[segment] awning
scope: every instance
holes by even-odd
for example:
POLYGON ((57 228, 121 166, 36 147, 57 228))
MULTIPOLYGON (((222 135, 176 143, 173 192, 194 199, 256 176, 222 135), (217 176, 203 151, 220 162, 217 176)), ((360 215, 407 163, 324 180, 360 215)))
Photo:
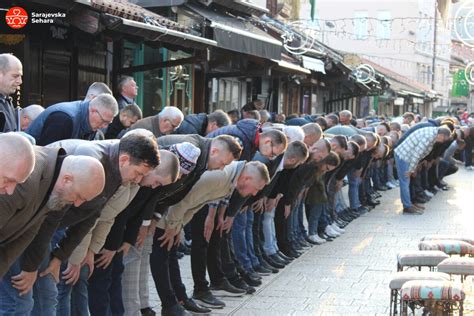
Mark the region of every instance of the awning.
POLYGON ((321 73, 326 74, 324 64, 324 62, 318 59, 305 56, 302 56, 303 64, 304 68, 312 70, 316 72, 320 72, 321 73))
POLYGON ((214 32, 214 40, 218 42, 218 47, 261 57, 269 59, 280 59, 282 48, 282 43, 255 26, 248 21, 239 19, 216 12, 210 10, 201 6, 193 4, 187 4, 186 6, 205 18, 211 21, 211 26, 214 32))
POLYGON ((311 74, 311 71, 309 70, 292 63, 282 60, 278 60, 272 59, 272 61, 276 63, 281 70, 286 72, 302 74, 311 74))
POLYGON ((260 6, 249 1, 241 0, 235 0, 231 1, 227 0, 214 0, 211 2, 219 4, 222 6, 249 14, 253 14, 257 16, 259 16, 266 13, 266 14, 270 13, 270 10, 269 10, 265 7, 260 6))
POLYGON ((107 14, 105 16, 106 25, 108 29, 113 30, 143 38, 149 41, 156 41, 160 40, 186 47, 199 48, 204 48, 210 46, 217 46, 217 42, 209 39, 178 31, 170 29, 160 26, 127 19, 107 14))
MULTIPOLYGON (((218 42, 193 34, 191 29, 176 22, 161 16, 155 13, 128 1, 102 0, 75 0, 74 3, 79 3, 96 10, 101 13, 101 22, 107 29, 138 37, 146 41, 160 41, 184 47, 200 49, 204 49, 210 46, 216 46, 218 42)), ((90 24, 85 13, 83 18, 80 14, 76 17, 86 25, 90 24)))

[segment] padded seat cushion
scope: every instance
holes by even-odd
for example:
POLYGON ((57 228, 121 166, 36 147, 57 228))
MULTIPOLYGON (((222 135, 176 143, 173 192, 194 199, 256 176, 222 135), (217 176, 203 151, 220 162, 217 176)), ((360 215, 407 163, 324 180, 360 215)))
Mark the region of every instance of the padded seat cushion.
POLYGON ((453 258, 448 258, 444 260, 438 264, 438 271, 447 273, 451 274, 470 275, 474 275, 474 258, 468 257, 451 257, 453 258))
POLYGON ((406 301, 423 300, 434 300, 457 301, 461 301, 465 299, 465 294, 460 284, 457 284, 447 281, 419 280, 412 280, 414 281, 409 281, 404 284, 401 289, 401 294, 402 300, 406 301))
POLYGON ((474 254, 474 246, 466 242, 457 240, 428 240, 426 241, 421 241, 419 244, 419 250, 439 250, 444 252, 449 255, 456 254, 463 255, 474 254))
POLYGON ((427 235, 422 238, 421 241, 436 240, 458 240, 466 242, 474 246, 474 238, 471 238, 466 236, 446 235, 427 235))
POLYGON ((393 274, 391 280, 389 284, 390 289, 398 289, 402 288, 403 284, 409 281, 416 280, 429 280, 446 281, 450 281, 450 276, 446 273, 426 271, 400 271, 402 272, 397 272, 393 274))
POLYGON ((406 251, 402 252, 397 255, 398 264, 401 266, 428 266, 432 267, 437 266, 440 262, 449 257, 447 254, 439 250, 434 250, 418 251, 406 251))

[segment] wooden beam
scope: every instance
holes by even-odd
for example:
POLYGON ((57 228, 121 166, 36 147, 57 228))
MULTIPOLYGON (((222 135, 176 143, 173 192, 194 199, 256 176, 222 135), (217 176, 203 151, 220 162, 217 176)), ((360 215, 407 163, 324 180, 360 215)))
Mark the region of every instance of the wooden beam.
POLYGON ((172 60, 144 65, 136 66, 125 68, 120 69, 119 72, 121 74, 133 74, 131 73, 146 71, 154 69, 163 68, 173 67, 179 65, 190 64, 194 64, 199 62, 202 60, 200 57, 194 56, 192 57, 175 60, 172 60))

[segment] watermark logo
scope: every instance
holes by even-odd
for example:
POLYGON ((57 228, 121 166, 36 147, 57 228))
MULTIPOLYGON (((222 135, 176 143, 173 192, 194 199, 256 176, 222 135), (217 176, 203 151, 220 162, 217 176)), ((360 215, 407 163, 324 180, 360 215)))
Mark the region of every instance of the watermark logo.
POLYGON ((24 27, 27 24, 28 20, 28 16, 27 11, 20 7, 12 7, 7 11, 6 16, 6 22, 9 27, 13 29, 20 29, 24 27))
POLYGON ((306 21, 293 21, 287 26, 289 26, 281 36, 283 41, 283 45, 286 51, 294 55, 300 55, 304 54, 313 48, 316 36, 316 29, 309 27, 306 21))
POLYGON ((454 29, 457 39, 466 45, 470 47, 474 47, 474 0, 463 2, 456 12, 454 19, 454 29))
POLYGON ((364 84, 370 83, 370 82, 375 80, 375 74, 376 74, 374 69, 371 65, 365 64, 361 64, 351 73, 356 77, 357 81, 358 81, 364 84))
POLYGON ((474 85, 474 62, 470 62, 466 67, 464 73, 466 81, 471 85, 474 85))

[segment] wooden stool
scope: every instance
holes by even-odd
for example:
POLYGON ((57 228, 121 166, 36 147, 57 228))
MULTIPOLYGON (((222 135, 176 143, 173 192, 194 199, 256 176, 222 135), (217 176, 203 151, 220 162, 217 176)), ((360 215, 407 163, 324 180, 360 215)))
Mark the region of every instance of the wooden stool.
POLYGON ((397 271, 403 271, 404 267, 417 267, 421 272, 421 267, 429 267, 432 271, 440 262, 449 257, 446 253, 438 250, 432 250, 420 251, 414 250, 416 251, 408 251, 400 252, 397 256, 397 271))
POLYGON ((461 256, 474 254, 474 246, 466 242, 458 240, 427 240, 419 242, 419 250, 439 250, 444 252, 449 255, 459 255, 461 256))
POLYGON ((404 283, 408 281, 417 280, 427 280, 450 281, 450 276, 445 273, 426 271, 403 271, 401 272, 397 272, 392 275, 389 287, 391 291, 390 300, 390 315, 397 315, 397 306, 400 301, 398 294, 404 283))
POLYGON ((463 303, 465 295, 461 285, 448 281, 420 280, 414 280, 404 283, 400 291, 402 308, 402 315, 407 315, 408 305, 413 305, 413 310, 417 307, 423 307, 434 312, 441 309, 444 316, 447 315, 456 309, 459 310, 459 315, 463 315, 463 303))
POLYGON ((461 283, 467 276, 474 275, 474 258, 468 257, 452 257, 446 259, 439 263, 437 267, 438 271, 446 273, 452 275, 452 274, 461 276, 461 283))

